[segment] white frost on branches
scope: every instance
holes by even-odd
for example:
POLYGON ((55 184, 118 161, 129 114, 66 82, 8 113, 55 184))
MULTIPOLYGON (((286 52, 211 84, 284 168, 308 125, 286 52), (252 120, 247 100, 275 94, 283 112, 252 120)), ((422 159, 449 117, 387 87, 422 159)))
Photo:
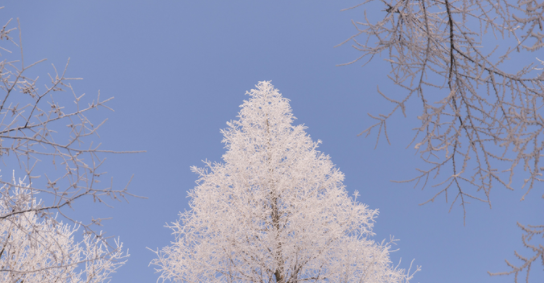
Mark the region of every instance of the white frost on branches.
POLYGON ((533 241, 533 243, 529 243, 535 235, 537 239, 539 235, 543 237, 540 238, 544 239, 544 225, 523 225, 518 222, 517 225, 526 233, 522 237, 522 241, 524 246, 536 254, 530 257, 523 256, 516 251, 514 252, 516 257, 523 262, 521 265, 517 266, 511 263, 507 260, 505 260, 506 264, 512 269, 507 272, 499 272, 495 273, 487 272, 492 276, 501 275, 507 275, 514 274, 516 283, 518 282, 519 273, 526 270, 526 281, 527 283, 533 263, 538 264, 539 260, 544 266, 544 246, 542 243, 538 244, 533 241))
POLYGON ((87 224, 72 218, 61 208, 73 208, 74 201, 91 196, 94 201, 103 202, 109 199, 120 200, 128 195, 127 188, 117 190, 98 184, 102 175, 103 153, 125 153, 99 149, 100 144, 92 144, 97 131, 105 121, 97 123, 89 116, 91 112, 103 107, 112 110, 105 104, 113 98, 101 100, 99 95, 93 100, 87 100, 81 95, 76 95, 69 81, 78 79, 66 77, 66 68, 60 72, 53 66, 54 72, 49 78, 49 83, 40 84, 37 77, 31 74, 33 68, 45 59, 30 64, 24 59, 21 28, 11 27, 11 19, 0 28, 0 41, 6 42, 15 49, 0 44, 0 163, 5 164, 12 169, 16 167, 24 171, 26 183, 16 181, 15 177, 11 180, 0 180, 0 282, 20 283, 57 282, 106 282, 110 274, 123 265, 128 254, 122 253, 122 243, 108 244, 102 233, 92 229, 94 225, 100 225, 101 218, 87 224), (57 221, 54 211, 68 221, 72 222, 73 226, 57 221), (75 235, 80 227, 84 231, 82 241, 77 241, 75 235), (44 201, 36 201, 35 196, 41 192, 44 201))
POLYGON ((365 15, 365 21, 353 23, 358 32, 350 38, 362 55, 351 63, 384 55, 391 68, 389 79, 403 90, 399 98, 377 91, 392 104, 392 110, 388 114, 368 115, 377 122, 361 133, 370 134, 371 130, 376 129, 387 137, 387 122, 394 113, 400 111, 405 115, 407 101, 415 98, 422 106, 422 112, 418 117, 421 124, 417 127, 412 141, 424 161, 429 165, 429 169, 418 169, 419 173, 412 181, 425 185, 439 174, 449 171, 445 179, 439 181, 433 186, 442 188, 428 201, 433 201, 440 195, 455 194, 452 206, 458 201, 464 207, 468 199, 479 200, 490 204, 490 191, 496 183, 514 191, 512 183, 515 170, 518 165, 527 173, 522 187, 526 188, 523 199, 543 180, 541 159, 544 155, 544 120, 542 113, 544 102, 544 78, 539 70, 541 60, 535 61, 515 71, 507 64, 518 58, 515 54, 539 51, 544 47, 544 2, 535 0, 512 1, 508 0, 485 0, 481 1, 447 0, 442 1, 428 0, 367 0, 359 5, 369 5, 374 2, 385 9, 375 16, 384 15, 381 19, 371 20, 365 15), (483 49, 484 44, 494 38, 502 45, 483 49))
POLYGON ((41 205, 32 195, 28 185, 21 181, 17 182, 13 181, 0 187, 0 216, 8 216, 2 219, 0 227, 0 282, 48 283, 59 282, 74 283, 78 282, 96 283, 105 282, 109 279, 109 275, 126 262, 128 254, 122 252, 122 243, 116 241, 114 248, 110 248, 102 238, 89 233, 85 234, 82 241, 78 242, 74 238, 78 228, 57 221, 51 217, 46 218, 40 217, 34 208, 39 208, 41 205), (18 208, 23 213, 11 213, 14 207, 18 208))
POLYGON ((207 168, 192 168, 200 177, 194 190, 189 192, 191 210, 181 214, 181 220, 169 226, 174 232, 177 241, 157 252, 158 258, 150 263, 159 266, 160 279, 181 282, 374 282, 408 282, 414 274, 392 265, 389 256, 392 241, 377 243, 371 240, 373 223, 378 212, 348 196, 343 184, 344 176, 334 165, 328 156, 316 150, 320 141, 314 143, 306 133, 303 125, 292 126, 294 118, 288 101, 268 82, 259 82, 256 88, 247 93, 252 97, 243 103, 237 120, 226 123, 229 127, 222 131, 227 151, 223 156, 224 163, 213 163, 205 161, 207 168))
MULTIPOLYGON (((104 177, 102 166, 105 161, 104 153, 135 153, 126 151, 114 151, 100 149, 101 143, 97 143, 94 137, 98 137, 98 130, 107 119, 97 122, 90 113, 101 108, 112 110, 106 103, 114 97, 102 100, 99 93, 96 99, 86 99, 83 94, 77 95, 69 81, 80 79, 66 77, 68 63, 60 73, 53 65, 54 73, 49 75, 49 83, 40 84, 37 77, 31 76, 32 68, 46 59, 29 64, 25 61, 20 26, 17 35, 13 35, 18 28, 10 27, 11 19, 0 30, 0 41, 5 40, 10 46, 15 47, 15 53, 0 43, 0 161, 13 169, 17 168, 24 170, 31 193, 40 193, 44 196, 43 205, 32 210, 40 213, 42 217, 47 217, 55 211, 68 220, 82 227, 87 232, 93 231, 93 224, 100 224, 100 218, 88 224, 70 217, 61 208, 72 208, 73 201, 83 198, 92 197, 95 202, 105 203, 110 199, 121 201, 132 194, 127 191, 127 187, 115 190, 111 186, 100 184, 104 177)), ((0 215, 0 225, 3 218, 22 212, 13 208, 7 210, 7 215, 0 215)), ((14 183, 0 179, 0 183, 8 186, 18 186, 14 183)))
MULTIPOLYGON (((387 123, 394 113, 401 112, 406 116, 408 100, 416 100, 422 110, 418 117, 420 125, 414 129, 415 133, 412 143, 428 167, 423 169, 412 179, 403 182, 414 182, 424 187, 433 181, 436 192, 425 204, 444 194, 447 202, 449 194, 454 196, 450 209, 458 202, 466 215, 465 205, 472 199, 487 203, 491 208, 490 191, 497 185, 512 190, 518 188, 525 189, 521 201, 534 189, 541 190, 535 194, 541 196, 544 182, 542 161, 544 157, 544 74, 540 65, 543 61, 538 59, 515 70, 511 64, 531 52, 540 57, 544 48, 544 2, 539 0, 365 0, 352 8, 375 4, 384 10, 371 14, 364 13, 364 21, 352 22, 358 32, 343 43, 353 40, 353 47, 363 54, 348 65, 363 59, 370 61, 377 56, 384 56, 391 69, 388 77, 401 91, 400 97, 377 90, 392 106, 389 114, 369 115, 376 122, 362 132, 368 135, 374 129, 378 130, 378 142, 382 132, 388 141, 387 123), (514 172, 520 172, 523 167, 523 181, 515 184, 514 172), (488 46, 491 41, 497 46, 488 46), (438 174, 445 178, 437 179, 438 174)), ((539 250, 524 242, 525 247, 539 255, 539 250)), ((511 266, 516 274, 520 271, 511 266)), ((524 263, 521 267, 531 266, 524 263)))

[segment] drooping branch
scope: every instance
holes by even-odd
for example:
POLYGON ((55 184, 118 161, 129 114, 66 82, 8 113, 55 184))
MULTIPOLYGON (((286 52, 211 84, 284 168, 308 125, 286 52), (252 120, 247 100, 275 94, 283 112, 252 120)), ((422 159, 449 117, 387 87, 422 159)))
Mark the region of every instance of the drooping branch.
MULTIPOLYGON (((412 141, 421 158, 431 166, 411 181, 434 179, 439 171, 447 178, 436 183, 446 187, 439 192, 447 197, 450 180, 456 184, 457 190, 455 201, 460 200, 464 208, 463 196, 471 196, 490 204, 489 194, 494 181, 512 190, 512 179, 517 166, 522 162, 527 173, 524 183, 528 187, 524 197, 533 189, 536 183, 543 181, 541 159, 544 146, 544 125, 541 111, 544 104, 544 76, 532 62, 515 72, 510 72, 511 68, 503 67, 506 58, 513 56, 513 50, 537 51, 544 47, 542 31, 539 22, 543 21, 544 5, 535 1, 525 1, 515 5, 506 1, 481 1, 469 2, 452 0, 438 1, 393 0, 385 3, 383 19, 373 22, 365 17, 366 22, 354 22, 358 33, 351 38, 355 48, 364 54, 353 62, 366 57, 372 58, 386 52, 392 70, 390 78, 396 85, 406 90, 406 95, 400 99, 393 98, 378 90, 379 94, 394 104, 390 113, 377 115, 369 114, 376 122, 361 133, 370 134, 372 129, 379 127, 377 142, 383 132, 389 142, 386 125, 390 117, 400 109, 404 115, 406 106, 413 93, 417 93, 423 103, 423 113, 418 117, 421 121, 412 141), (517 39, 509 46, 502 44, 487 53, 481 44, 488 31, 517 39), (482 191, 486 197, 476 197, 474 193, 482 191), (441 168, 450 167, 452 173, 448 174, 441 168), (444 97, 438 97, 436 93, 443 93, 444 97), (476 170, 459 169, 475 167, 476 170), (503 50, 503 54, 497 55, 498 50, 503 50)), ((375 1, 369 0, 361 4, 367 4, 375 1)))
POLYGON ((499 185, 510 190, 527 189, 521 198, 522 201, 544 182, 542 161, 544 146, 544 82, 543 61, 536 57, 514 71, 512 66, 507 66, 508 59, 516 59, 518 64, 523 63, 527 54, 544 49, 544 2, 535 0, 513 1, 407 0, 375 1, 366 0, 357 7, 374 2, 383 3, 385 9, 381 17, 369 20, 365 10, 364 21, 353 23, 358 32, 341 44, 352 41, 353 47, 363 54, 348 64, 352 64, 366 57, 370 58, 363 66, 373 59, 385 55, 385 60, 391 67, 390 80, 402 90, 400 99, 378 89, 378 93, 392 104, 392 110, 385 114, 368 114, 376 122, 363 131, 368 136, 374 128, 378 128, 376 146, 382 133, 389 142, 386 125, 399 109, 406 117, 405 110, 414 93, 422 100, 422 113, 417 117, 420 121, 411 142, 428 168, 420 169, 414 178, 399 182, 414 182, 416 186, 437 188, 437 192, 425 203, 432 202, 442 195, 448 201, 454 193, 449 211, 459 202, 465 219, 467 199, 474 199, 491 205, 491 189, 499 185), (514 185, 514 174, 523 176, 521 185, 514 185), (482 42, 493 42, 493 35, 496 47, 483 46, 482 42))

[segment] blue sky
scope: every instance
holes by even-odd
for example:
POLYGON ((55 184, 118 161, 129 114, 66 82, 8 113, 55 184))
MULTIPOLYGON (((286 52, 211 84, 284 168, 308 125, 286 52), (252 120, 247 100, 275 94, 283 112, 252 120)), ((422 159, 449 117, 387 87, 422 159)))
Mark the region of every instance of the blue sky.
MULTIPOLYGON (((149 265, 155 254, 145 248, 162 248, 174 240, 164 223, 176 221, 179 212, 188 209, 187 190, 193 189, 196 176, 188 168, 193 165, 201 166, 204 159, 220 161, 224 150, 219 130, 226 127, 225 122, 235 119, 247 91, 261 80, 270 80, 290 102, 297 122, 305 124, 310 137, 324 141, 319 150, 327 154, 346 176, 345 184, 349 192, 360 191, 359 200, 380 211, 374 230, 376 242, 393 236, 401 240, 391 258, 396 263, 402 258, 401 267, 407 267, 412 259, 423 268, 413 282, 513 282, 513 277, 490 277, 487 272, 507 271, 504 258, 516 263, 514 250, 530 256, 521 244, 521 231, 515 224, 542 224, 544 209, 541 198, 542 188, 536 188, 524 202, 519 201, 524 191, 510 191, 498 186, 492 190, 492 207, 474 202, 467 207, 467 224, 463 226, 463 210, 457 206, 448 214, 449 205, 443 197, 424 206, 417 205, 434 196, 433 188, 413 189, 412 184, 397 184, 389 181, 407 179, 415 176, 417 166, 424 166, 412 147, 406 149, 417 123, 418 109, 415 105, 407 110, 407 119, 398 114, 389 126, 391 145, 382 140, 375 150, 375 135, 365 139, 356 135, 374 122, 367 115, 387 112, 391 106, 376 93, 376 86, 385 91, 395 92, 387 78, 388 66, 379 58, 361 69, 360 64, 336 67, 361 55, 348 44, 333 48, 356 32, 350 20, 362 20, 364 8, 341 12, 359 1, 172 1, 6 1, 0 15, 4 22, 11 18, 20 18, 26 62, 47 59, 32 71, 44 78, 52 71, 51 62, 61 69, 70 57, 68 76, 85 78, 72 84, 77 93, 84 93, 92 99, 100 89, 102 97, 116 97, 110 104, 115 112, 102 111, 93 117, 97 119, 109 118, 99 135, 104 149, 121 150, 147 150, 146 154, 108 155, 104 170, 114 177, 114 186, 122 187, 135 174, 129 190, 148 199, 129 199, 130 204, 111 202, 113 209, 85 199, 74 205, 76 211, 66 211, 82 220, 99 217, 113 217, 101 228, 109 235, 119 236, 131 253, 130 261, 113 276, 112 282, 155 282, 158 276, 149 265)), ((533 268, 532 282, 544 282, 544 273, 538 265, 533 268)), ((369 14, 377 17, 383 13, 381 6, 366 7, 369 14)))

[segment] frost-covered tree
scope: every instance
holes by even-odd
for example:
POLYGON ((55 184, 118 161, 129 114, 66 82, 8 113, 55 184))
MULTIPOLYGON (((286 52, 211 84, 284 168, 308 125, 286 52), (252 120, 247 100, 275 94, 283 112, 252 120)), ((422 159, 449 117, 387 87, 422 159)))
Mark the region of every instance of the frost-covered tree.
MULTIPOLYGON (((412 181, 424 187, 430 182, 436 190, 428 202, 442 196, 454 195, 451 207, 458 202, 465 209, 468 200, 478 200, 491 205, 491 189, 497 185, 509 189, 526 189, 520 200, 530 195, 544 197, 541 192, 532 192, 534 188, 543 189, 544 125, 543 109, 544 103, 544 74, 542 70, 544 42, 544 1, 538 0, 364 0, 359 6, 376 11, 371 14, 364 13, 364 19, 353 23, 358 32, 345 42, 353 41, 353 47, 362 52, 361 56, 349 64, 382 57, 392 70, 388 76, 398 88, 396 92, 376 91, 392 104, 390 113, 368 115, 376 122, 361 133, 367 135, 376 129, 378 141, 382 133, 389 142, 386 124, 395 113, 402 112, 405 116, 411 100, 420 105, 417 116, 421 123, 415 128, 412 144, 429 167, 419 169, 412 181), (522 175, 521 182, 515 182, 514 174, 522 175), (527 54, 534 58, 525 64, 527 54)), ((525 246, 537 253, 529 261, 541 258, 544 265, 544 247, 527 244, 524 239, 525 246)), ((511 265, 512 273, 519 274, 519 268, 511 265)))
POLYGON ((356 201, 357 194, 350 198, 342 183, 344 176, 333 164, 328 156, 316 150, 320 141, 314 143, 306 133, 303 125, 293 126, 294 118, 289 103, 269 82, 259 82, 256 88, 247 93, 251 98, 243 103, 238 116, 239 120, 228 122, 228 128, 222 131, 227 151, 223 156, 224 163, 212 163, 205 160, 206 168, 191 167, 200 177, 195 188, 189 192, 191 210, 182 213, 179 221, 171 225, 176 238, 172 245, 156 251, 158 257, 151 264, 159 266, 160 279, 183 282, 408 282, 414 274, 392 265, 389 257, 391 241, 378 243, 371 240, 373 223, 378 212, 356 201))
POLYGON ((109 274, 122 264, 123 255, 118 244, 109 242, 94 227, 102 219, 94 219, 87 223, 70 217, 66 212, 66 208, 74 208, 74 203, 81 198, 92 198, 96 202, 124 199, 129 194, 126 187, 119 190, 99 183, 105 173, 101 168, 105 159, 103 153, 124 153, 100 149, 100 143, 94 143, 98 130, 106 120, 97 122, 90 114, 100 108, 110 109, 106 103, 113 98, 101 100, 100 95, 93 99, 86 99, 83 94, 77 96, 69 81, 78 79, 66 76, 66 67, 59 72, 53 67, 54 73, 48 77, 48 82, 40 81, 33 71, 35 66, 46 59, 28 63, 24 57, 20 23, 18 29, 10 18, 0 29, 0 159, 2 174, 14 170, 25 176, 26 184, 16 182, 16 178, 0 179, 0 281, 13 283, 48 282, 101 282, 107 279, 109 274), (77 242, 72 235, 81 227, 85 234, 83 241, 77 242), (74 225, 62 224, 57 215, 74 225), (33 198, 39 194, 42 199, 39 203, 33 198))
POLYGON ((38 208, 42 205, 32 195, 28 185, 21 181, 17 182, 13 180, 15 187, 5 184, 1 187, 3 194, 0 200, 0 215, 7 215, 14 206, 24 209, 26 212, 11 215, 3 219, 0 226, 0 282, 27 283, 52 283, 56 282, 77 283, 96 283, 107 282, 111 273, 124 264, 128 254, 122 251, 122 243, 117 241, 113 248, 106 244, 101 238, 89 233, 85 234, 80 242, 76 240, 78 228, 56 221, 54 217, 43 218, 32 208, 38 208), (4 194, 9 191, 9 195, 4 194))

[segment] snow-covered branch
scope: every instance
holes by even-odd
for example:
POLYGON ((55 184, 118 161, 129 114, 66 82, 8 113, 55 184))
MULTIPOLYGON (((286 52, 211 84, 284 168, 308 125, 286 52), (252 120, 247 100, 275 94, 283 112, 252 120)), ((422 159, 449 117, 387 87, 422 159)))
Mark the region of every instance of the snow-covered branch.
POLYGON ((4 184, 1 188, 2 194, 0 201, 0 215, 8 215, 15 206, 27 212, 12 215, 3 219, 0 226, 0 281, 5 282, 46 283, 61 282, 74 283, 79 282, 96 283, 107 282, 109 275, 125 263, 129 253, 122 252, 122 244, 117 240, 114 247, 110 247, 99 234, 83 233, 81 242, 76 240, 76 233, 79 227, 57 221, 55 217, 41 218, 35 209, 41 207, 41 203, 35 198, 29 189, 28 185, 21 181, 17 182, 13 180, 17 187, 12 187, 8 184, 4 184))

